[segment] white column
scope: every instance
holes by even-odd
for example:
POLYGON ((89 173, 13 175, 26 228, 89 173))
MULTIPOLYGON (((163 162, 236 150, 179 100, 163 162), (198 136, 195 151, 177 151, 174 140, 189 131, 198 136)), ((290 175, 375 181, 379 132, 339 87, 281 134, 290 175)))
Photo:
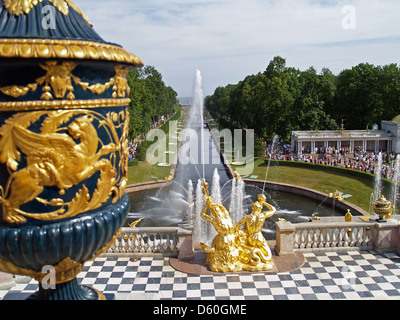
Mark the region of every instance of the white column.
POLYGON ((354 152, 354 141, 352 140, 351 139, 350 144, 349 152, 352 153, 354 152))
POLYGON ((314 154, 315 152, 315 148, 316 144, 315 141, 311 141, 311 154, 314 154))

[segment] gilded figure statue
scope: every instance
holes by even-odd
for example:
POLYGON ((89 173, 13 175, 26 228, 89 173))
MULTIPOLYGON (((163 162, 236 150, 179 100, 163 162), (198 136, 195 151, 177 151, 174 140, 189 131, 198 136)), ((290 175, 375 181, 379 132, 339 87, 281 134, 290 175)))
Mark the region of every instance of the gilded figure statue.
POLYGON ((207 257, 206 262, 210 269, 217 272, 232 272, 241 270, 241 265, 239 253, 240 253, 236 240, 236 237, 234 231, 234 226, 230 215, 227 209, 222 205, 214 203, 211 196, 207 196, 206 201, 206 205, 201 213, 202 218, 213 225, 218 234, 212 242, 211 248, 208 248, 205 243, 201 243, 202 250, 208 254, 207 257), (211 215, 205 214, 209 209, 211 215))
POLYGON ((273 268, 272 256, 271 251, 262 233, 265 220, 271 217, 276 213, 276 209, 267 203, 265 195, 259 195, 258 200, 253 204, 251 214, 245 216, 234 226, 228 210, 221 204, 214 203, 212 198, 209 194, 208 189, 209 185, 203 180, 203 194, 205 198, 205 205, 201 214, 202 218, 213 225, 218 234, 213 240, 210 249, 205 243, 201 243, 202 250, 207 253, 206 263, 213 272, 232 272, 244 270, 251 271, 256 271, 269 270, 273 268), (264 206, 269 210, 262 212, 264 206), (246 229, 240 229, 244 224, 246 229), (206 214, 210 210, 210 215, 206 214))
POLYGON ((236 224, 235 229, 236 234, 238 235, 241 246, 241 259, 243 263, 243 270, 247 270, 251 271, 256 270, 268 270, 273 268, 272 259, 272 254, 267 242, 262 233, 262 229, 266 220, 276 214, 276 209, 267 203, 265 195, 260 194, 257 201, 252 205, 252 210, 251 214, 245 216, 236 224), (261 212, 264 206, 267 207, 268 211, 261 212), (240 227, 245 225, 245 229, 241 230, 240 227))

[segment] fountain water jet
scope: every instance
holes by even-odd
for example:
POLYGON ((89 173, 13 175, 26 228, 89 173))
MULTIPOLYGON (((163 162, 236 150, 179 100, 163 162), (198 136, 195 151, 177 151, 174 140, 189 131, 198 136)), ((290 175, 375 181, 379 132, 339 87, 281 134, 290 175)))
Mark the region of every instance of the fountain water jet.
POLYGON ((398 198, 398 181, 400 177, 400 154, 398 154, 396 158, 395 164, 394 166, 393 185, 392 194, 393 202, 394 210, 393 208, 393 213, 396 214, 396 210, 398 198))
MULTIPOLYGON (((225 166, 222 162, 209 164, 205 162, 212 149, 218 150, 210 137, 210 132, 204 129, 203 118, 203 100, 201 86, 201 77, 200 72, 196 70, 193 92, 194 96, 192 105, 190 109, 185 128, 180 137, 183 146, 190 144, 187 150, 191 151, 189 157, 190 161, 184 163, 179 156, 178 161, 172 184, 164 188, 162 193, 155 195, 159 199, 165 199, 164 203, 155 203, 159 207, 145 206, 130 212, 139 212, 138 217, 146 217, 155 222, 156 226, 172 225, 174 221, 174 226, 191 221, 193 225, 193 243, 207 242, 211 243, 213 239, 212 233, 216 234, 213 226, 202 219, 200 215, 204 207, 204 200, 201 184, 203 180, 212 181, 212 188, 211 192, 214 202, 218 201, 223 205, 229 205, 232 212, 232 219, 235 223, 251 211, 251 206, 258 195, 262 193, 272 200, 273 205, 277 207, 276 219, 271 220, 265 230, 271 230, 267 233, 273 235, 277 217, 291 216, 295 217, 305 214, 301 212, 297 214, 289 214, 279 210, 280 204, 275 205, 276 201, 262 191, 262 187, 255 190, 252 185, 246 185, 242 179, 230 178, 226 172, 225 166), (184 206, 183 198, 187 206, 183 209, 179 208, 182 213, 177 215, 178 208, 175 208, 175 212, 166 206, 169 202, 184 206), (188 142, 183 138, 188 128, 193 136, 185 135, 190 138, 188 142), (182 220, 184 213, 188 213, 188 219, 182 220), (169 193, 171 187, 175 192, 169 193), (178 200, 171 202, 172 197, 178 200), (191 218, 189 212, 193 213, 191 218)), ((280 136, 275 136, 271 148, 275 150, 280 136)), ((281 207, 290 210, 295 210, 288 199, 288 208, 281 207)), ((313 202, 311 210, 315 211, 315 206, 313 202)), ((136 198, 132 203, 137 202, 136 198)))
POLYGON ((188 186, 187 195, 188 193, 187 201, 188 205, 187 212, 187 221, 191 224, 193 225, 194 219, 194 207, 193 188, 193 184, 192 180, 189 180, 188 182, 188 186))
POLYGON ((221 204, 222 203, 221 194, 220 181, 220 177, 218 173, 218 169, 216 168, 215 168, 213 176, 212 187, 212 194, 211 194, 215 203, 221 204))
POLYGON ((232 220, 235 224, 237 222, 242 218, 244 210, 243 204, 243 200, 245 196, 245 186, 244 182, 242 178, 237 179, 233 177, 232 182, 231 198, 230 207, 230 211, 232 219, 232 220))
MULTIPOLYGON (((272 142, 271 149, 271 158, 272 156, 272 155, 276 146, 279 142, 279 136, 277 135, 275 135, 272 142)), ((264 181, 263 192, 264 194, 265 188, 265 187, 268 176, 271 160, 272 159, 269 159, 268 164, 264 181)))
POLYGON ((377 164, 377 170, 375 170, 375 175, 374 192, 374 196, 375 200, 380 198, 382 191, 382 176, 381 178, 382 172, 382 154, 383 153, 379 152, 377 164))

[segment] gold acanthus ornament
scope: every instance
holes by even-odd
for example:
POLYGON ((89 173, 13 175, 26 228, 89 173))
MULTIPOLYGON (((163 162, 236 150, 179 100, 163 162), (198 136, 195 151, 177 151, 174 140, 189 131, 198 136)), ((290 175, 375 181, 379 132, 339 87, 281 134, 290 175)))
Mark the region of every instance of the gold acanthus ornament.
POLYGON ((139 66, 143 66, 143 62, 136 55, 129 53, 119 46, 106 43, 76 40, 38 39, 29 39, 25 38, 19 39, 13 39, 5 38, 0 40, 0 57, 4 58, 45 59, 62 59, 111 61, 119 63, 124 63, 133 64, 139 66))
POLYGON ((42 89, 43 93, 41 97, 42 100, 51 100, 55 98, 60 99, 74 100, 75 96, 73 93, 74 89, 72 81, 77 85, 80 85, 83 90, 87 90, 98 95, 103 93, 113 85, 113 91, 112 98, 124 98, 130 94, 130 88, 126 78, 131 66, 126 66, 118 65, 114 67, 115 76, 106 83, 104 84, 97 84, 91 85, 86 82, 82 82, 81 79, 73 75, 72 72, 77 66, 77 64, 73 62, 65 62, 59 63, 56 61, 47 61, 46 64, 40 64, 40 67, 47 72, 43 77, 36 79, 34 83, 23 86, 13 85, 0 88, 1 92, 14 98, 18 98, 24 96, 30 91, 35 92, 39 86, 44 85, 42 89))
MULTIPOLYGON (((43 0, 3 0, 5 8, 7 9, 9 13, 18 16, 22 14, 29 14, 32 8, 43 0)), ((69 14, 69 6, 73 9, 84 18, 87 23, 92 26, 92 25, 85 14, 83 12, 77 5, 70 0, 49 0, 62 14, 67 15, 69 14)))
POLYGON ((112 197, 112 203, 116 202, 123 196, 127 181, 127 170, 128 152, 127 139, 129 123, 129 113, 125 110, 118 113, 109 111, 106 116, 91 110, 59 110, 55 111, 37 111, 29 113, 18 113, 6 120, 0 130, 0 162, 5 164, 9 173, 9 178, 4 189, 0 185, 0 202, 3 208, 3 220, 8 223, 23 223, 29 218, 43 221, 69 218, 98 208, 112 197), (22 211, 21 206, 32 201, 55 208, 50 212, 38 213, 22 211), (91 195, 84 182, 96 173, 100 172, 95 191, 91 195), (58 196, 51 199, 43 199, 39 197, 46 187, 58 189, 58 196), (68 201, 63 197, 71 187, 82 185, 72 200, 68 201), (39 124, 42 118, 46 117, 41 123, 40 134, 29 130, 30 125, 39 124), (108 137, 107 143, 99 138, 98 130, 102 130, 108 137), (117 133, 123 129, 120 139, 117 133))

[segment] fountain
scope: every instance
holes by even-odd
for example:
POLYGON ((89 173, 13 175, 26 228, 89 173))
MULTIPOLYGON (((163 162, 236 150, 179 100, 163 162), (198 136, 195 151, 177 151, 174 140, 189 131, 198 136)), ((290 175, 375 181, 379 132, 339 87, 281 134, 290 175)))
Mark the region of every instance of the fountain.
POLYGON ((275 135, 272 142, 271 147, 271 156, 268 162, 268 164, 264 181, 263 189, 263 193, 265 189, 265 186, 268 176, 270 166, 272 155, 274 151, 276 146, 279 142, 279 136, 277 135, 275 135))
POLYGON ((244 210, 243 204, 245 193, 245 185, 243 179, 240 177, 236 178, 232 178, 232 186, 230 198, 230 211, 232 219, 234 223, 238 222, 242 217, 244 210))
POLYGON ((201 248, 207 255, 206 262, 210 269, 215 272, 229 272, 245 270, 250 271, 254 271, 271 270, 274 265, 272 261, 272 254, 267 242, 261 233, 266 219, 270 218, 276 213, 276 209, 266 202, 266 197, 262 194, 258 196, 258 200, 253 204, 251 214, 243 217, 238 223, 234 224, 228 210, 222 205, 214 202, 208 191, 208 185, 203 179, 202 186, 202 190, 205 203, 201 216, 204 220, 213 225, 218 234, 213 240, 210 247, 202 241, 201 248), (262 212, 263 206, 267 207, 268 211, 262 212), (239 228, 245 224, 244 230, 239 228), (206 214, 210 211, 211 215, 206 214))
POLYGON ((220 185, 220 176, 219 176, 217 168, 215 168, 213 176, 212 187, 212 196, 215 203, 219 203, 220 204, 222 203, 220 185))
POLYGON ((382 189, 382 163, 383 161, 382 154, 383 153, 379 152, 377 164, 377 170, 375 170, 375 174, 374 193, 374 199, 378 199, 381 197, 382 189))
MULTIPOLYGON (((317 212, 315 208, 317 204, 313 200, 290 194, 272 191, 267 194, 264 189, 247 183, 238 175, 232 179, 228 174, 225 166, 218 155, 218 161, 209 161, 209 155, 219 154, 208 130, 204 130, 203 119, 203 94, 201 88, 201 71, 196 70, 193 92, 193 103, 188 115, 185 128, 180 134, 182 146, 178 152, 179 156, 174 178, 169 184, 159 190, 136 192, 138 196, 132 195, 131 219, 145 217, 140 226, 177 226, 183 223, 193 223, 193 243, 198 245, 202 242, 211 245, 212 241, 217 234, 212 225, 200 217, 206 200, 202 190, 202 180, 211 181, 211 195, 213 203, 229 208, 232 223, 237 224, 245 215, 252 213, 252 206, 258 195, 263 194, 277 210, 276 214, 266 221, 262 229, 263 234, 269 240, 275 238, 275 223, 281 218, 295 223, 308 221, 312 215, 327 216, 334 214, 332 208, 320 205, 317 212), (179 205, 179 208, 173 207, 179 205)), ((279 136, 275 135, 272 147, 274 151, 279 141, 279 136)))
POLYGON ((392 185, 392 196, 393 202, 388 201, 382 193, 382 165, 383 161, 382 154, 381 151, 378 156, 377 163, 377 169, 375 172, 374 191, 371 195, 370 202, 370 214, 375 213, 380 217, 376 221, 380 223, 386 222, 385 218, 390 219, 395 210, 398 194, 397 186, 399 177, 400 165, 400 155, 396 156, 396 161, 394 169, 394 181, 392 185))
POLYGON ((400 176, 400 154, 398 154, 396 158, 395 164, 394 167, 393 182, 392 191, 393 207, 394 205, 393 211, 394 215, 396 213, 396 209, 398 198, 398 183, 400 176))
POLYGON ((188 183, 188 190, 187 201, 188 205, 187 212, 187 220, 189 224, 193 225, 194 219, 194 204, 193 189, 193 185, 192 180, 189 180, 188 183))

